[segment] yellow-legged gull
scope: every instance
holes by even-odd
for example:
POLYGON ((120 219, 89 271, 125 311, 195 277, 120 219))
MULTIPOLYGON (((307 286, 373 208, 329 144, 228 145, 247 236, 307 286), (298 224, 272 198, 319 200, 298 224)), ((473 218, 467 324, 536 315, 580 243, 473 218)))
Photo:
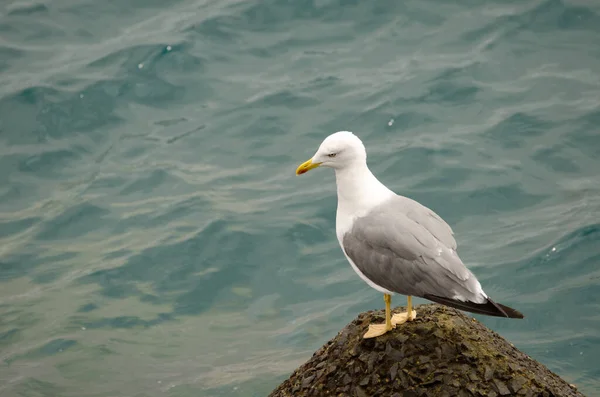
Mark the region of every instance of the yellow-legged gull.
POLYGON ((493 316, 513 318, 524 318, 519 311, 492 301, 483 290, 478 280, 463 264, 456 251, 456 244, 451 227, 430 209, 411 199, 396 194, 380 182, 370 171, 366 162, 366 150, 360 139, 349 131, 340 131, 329 136, 324 140, 313 157, 298 167, 296 171, 297 176, 319 166, 329 167, 335 169, 338 203, 336 217, 336 234, 343 252, 355 272, 371 287, 383 293, 386 307, 386 319, 384 324, 371 324, 364 338, 376 337, 389 331, 397 325, 414 319, 417 313, 412 307, 412 296, 420 297, 442 304, 475 313, 493 316), (408 296, 407 312, 391 315, 391 297, 395 292, 408 296))

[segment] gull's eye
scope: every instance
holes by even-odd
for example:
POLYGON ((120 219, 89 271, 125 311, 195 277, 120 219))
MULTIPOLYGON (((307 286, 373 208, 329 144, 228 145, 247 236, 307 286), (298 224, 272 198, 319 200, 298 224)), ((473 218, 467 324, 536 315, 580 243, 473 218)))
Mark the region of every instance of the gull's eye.
POLYGON ((336 156, 336 153, 331 153, 327 155, 329 156, 328 157, 332 158, 336 156))

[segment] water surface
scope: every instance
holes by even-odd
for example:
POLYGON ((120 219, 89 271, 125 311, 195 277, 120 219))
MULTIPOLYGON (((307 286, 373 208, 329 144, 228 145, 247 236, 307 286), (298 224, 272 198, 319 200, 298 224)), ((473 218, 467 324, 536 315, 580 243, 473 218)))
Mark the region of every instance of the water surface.
POLYGON ((293 175, 297 165, 311 156, 325 136, 339 130, 353 130, 367 145, 371 170, 388 186, 433 208, 454 227, 461 256, 479 278, 490 296, 527 314, 524 321, 477 318, 589 395, 600 391, 600 221, 600 6, 594 1, 458 1, 263 1, 33 0, 0 4, 0 396, 264 396, 361 311, 382 308, 382 296, 364 284, 346 263, 335 237, 335 186, 331 170, 316 170, 300 178, 293 175))

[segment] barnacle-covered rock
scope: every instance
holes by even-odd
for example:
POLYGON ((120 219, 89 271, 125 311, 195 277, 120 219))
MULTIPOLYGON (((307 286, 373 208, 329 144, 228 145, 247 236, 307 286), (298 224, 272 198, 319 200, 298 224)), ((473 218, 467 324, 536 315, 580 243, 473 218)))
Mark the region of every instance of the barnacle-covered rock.
MULTIPOLYGON (((310 360, 296 370, 293 374, 271 393, 269 397, 329 396, 382 397, 437 396, 441 397, 483 396, 487 397, 508 396, 583 396, 577 390, 541 364, 520 351, 500 336, 473 318, 453 309, 434 304, 417 306, 418 317, 414 321, 400 325, 394 330, 377 338, 369 339, 362 338, 370 322, 383 322, 383 311, 373 311, 361 314, 315 353, 310 360)), ((401 312, 406 308, 397 308, 393 312, 401 312)))

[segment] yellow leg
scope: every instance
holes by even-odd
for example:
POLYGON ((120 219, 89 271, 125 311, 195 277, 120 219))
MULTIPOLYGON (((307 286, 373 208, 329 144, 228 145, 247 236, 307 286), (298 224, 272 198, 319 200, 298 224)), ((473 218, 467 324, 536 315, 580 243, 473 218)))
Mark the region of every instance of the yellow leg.
POLYGON ((389 331, 392 327, 391 320, 391 295, 387 294, 384 294, 385 310, 385 324, 389 331))
POLYGON ((408 295, 407 300, 407 312, 399 313, 395 314, 391 319, 391 324, 392 322, 393 327, 404 323, 407 321, 411 321, 415 319, 417 314, 415 310, 413 309, 412 304, 412 297, 408 295))
POLYGON ((371 338, 379 336, 384 334, 394 328, 392 324, 391 317, 391 295, 387 294, 384 294, 385 310, 385 324, 370 324, 368 331, 364 334, 363 338, 371 338))

